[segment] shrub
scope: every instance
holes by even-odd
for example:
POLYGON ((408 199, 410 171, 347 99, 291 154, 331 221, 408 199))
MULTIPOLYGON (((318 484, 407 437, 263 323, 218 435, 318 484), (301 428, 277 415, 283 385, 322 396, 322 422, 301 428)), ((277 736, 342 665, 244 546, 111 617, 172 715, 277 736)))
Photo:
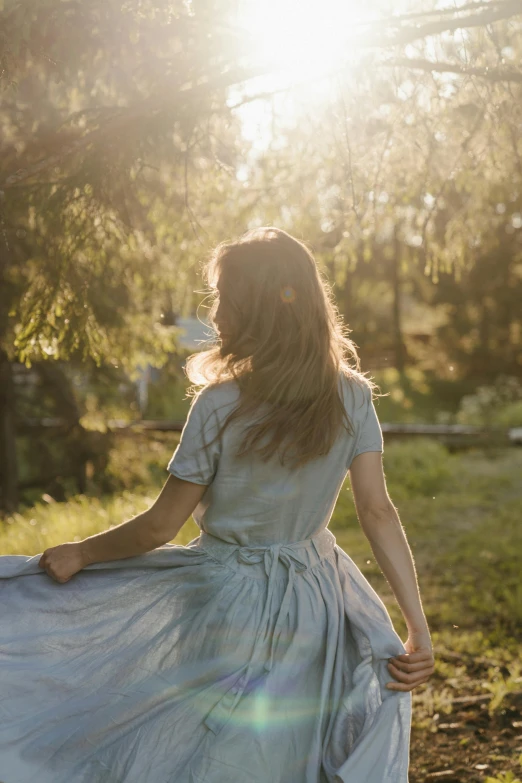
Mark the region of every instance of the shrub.
POLYGON ((453 469, 454 459, 448 452, 445 446, 438 442, 425 437, 421 437, 403 442, 391 444, 385 449, 384 464, 387 484, 390 494, 393 499, 401 500, 416 496, 434 496, 438 491, 446 490, 453 482, 455 473, 453 469))

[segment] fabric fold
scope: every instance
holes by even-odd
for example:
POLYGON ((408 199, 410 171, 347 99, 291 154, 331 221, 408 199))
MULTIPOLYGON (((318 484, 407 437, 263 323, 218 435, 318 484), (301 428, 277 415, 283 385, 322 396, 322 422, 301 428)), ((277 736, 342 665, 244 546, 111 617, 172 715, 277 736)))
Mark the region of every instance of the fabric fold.
POLYGON ((140 557, 89 566, 62 586, 54 582, 37 566, 39 557, 0 557, 1 620, 0 635, 0 777, 6 783, 151 783, 266 783, 407 783, 411 694, 387 690, 387 658, 405 651, 385 607, 353 561, 337 544, 334 535, 326 528, 312 539, 242 547, 203 533, 186 547, 167 545, 140 557))

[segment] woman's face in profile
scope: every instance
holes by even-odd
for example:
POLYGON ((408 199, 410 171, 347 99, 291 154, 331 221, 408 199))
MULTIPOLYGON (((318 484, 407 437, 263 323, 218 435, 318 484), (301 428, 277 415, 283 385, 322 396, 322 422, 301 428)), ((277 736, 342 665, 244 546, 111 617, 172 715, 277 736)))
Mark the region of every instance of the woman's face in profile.
POLYGON ((224 287, 221 287, 219 280, 216 288, 218 295, 218 305, 213 320, 218 336, 221 341, 221 350, 226 354, 231 348, 236 356, 248 356, 253 349, 254 342, 251 340, 247 340, 244 334, 238 335, 237 331, 238 327, 237 323, 230 314, 230 309, 224 287))
POLYGON ((223 294, 220 281, 218 281, 216 288, 218 296, 218 306, 213 320, 220 339, 224 342, 230 335, 230 326, 227 321, 226 308, 223 302, 223 294))

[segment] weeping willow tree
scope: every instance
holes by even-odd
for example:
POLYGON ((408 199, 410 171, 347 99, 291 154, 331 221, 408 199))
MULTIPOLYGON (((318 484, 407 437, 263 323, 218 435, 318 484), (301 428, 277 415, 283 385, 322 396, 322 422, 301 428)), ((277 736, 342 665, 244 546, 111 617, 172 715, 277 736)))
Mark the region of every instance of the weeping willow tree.
POLYGON ((451 357, 459 363, 462 379, 491 378, 501 370, 518 377, 522 371, 520 300, 522 285, 522 13, 505 15, 521 9, 513 4, 473 3, 460 7, 461 28, 455 32, 453 11, 425 11, 407 18, 420 26, 415 34, 405 25, 394 33, 394 45, 372 48, 357 65, 335 75, 334 87, 322 103, 310 108, 306 84, 296 96, 297 118, 290 126, 278 121, 276 110, 272 141, 263 155, 256 158, 248 175, 250 184, 265 192, 258 208, 264 222, 276 222, 309 238, 322 259, 346 320, 357 325, 357 338, 379 354, 391 353, 399 373, 422 357, 424 367, 443 379, 457 376, 451 357), (434 320, 435 343, 441 350, 409 349, 404 334, 404 299, 412 293, 425 304, 425 321, 434 320), (436 309, 450 321, 437 326, 436 309))
POLYGON ((108 362, 130 370, 149 360, 160 366, 175 345, 175 330, 164 328, 161 317, 171 310, 181 311, 194 286, 196 262, 205 249, 205 238, 196 224, 203 209, 223 211, 226 225, 233 157, 241 148, 237 125, 226 105, 227 69, 235 56, 230 32, 216 20, 223 19, 223 3, 203 4, 196 14, 182 3, 163 6, 152 3, 104 2, 43 2, 5 5, 2 16, 0 62, 3 89, 1 107, 0 200, 0 374, 3 380, 0 401, 0 455, 3 507, 14 508, 17 503, 14 404, 12 361, 30 364, 52 360, 108 362))

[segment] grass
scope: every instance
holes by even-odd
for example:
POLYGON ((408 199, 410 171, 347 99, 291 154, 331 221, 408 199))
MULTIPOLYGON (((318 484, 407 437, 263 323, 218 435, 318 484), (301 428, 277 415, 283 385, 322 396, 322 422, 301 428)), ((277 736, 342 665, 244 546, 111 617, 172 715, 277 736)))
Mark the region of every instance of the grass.
MULTIPOLYGON (((522 451, 514 449, 483 454, 479 451, 450 455, 442 445, 426 439, 386 445, 384 459, 388 488, 403 523, 414 556, 424 607, 431 628, 436 658, 436 672, 428 683, 415 690, 410 782, 415 783, 440 777, 446 782, 520 783, 522 772, 522 706, 522 659, 520 645, 522 622, 522 588, 520 576, 522 485, 522 451)), ((0 553, 32 555, 60 542, 80 539, 118 524, 150 506, 167 476, 165 467, 174 445, 171 437, 137 448, 135 441, 120 441, 108 469, 121 487, 117 493, 104 496, 77 496, 62 504, 45 499, 0 523, 0 553)), ((385 602, 400 637, 406 639, 403 618, 357 521, 349 480, 341 492, 330 525, 339 545, 350 555, 385 602)), ((194 521, 189 520, 174 542, 184 545, 199 534, 194 521)))

